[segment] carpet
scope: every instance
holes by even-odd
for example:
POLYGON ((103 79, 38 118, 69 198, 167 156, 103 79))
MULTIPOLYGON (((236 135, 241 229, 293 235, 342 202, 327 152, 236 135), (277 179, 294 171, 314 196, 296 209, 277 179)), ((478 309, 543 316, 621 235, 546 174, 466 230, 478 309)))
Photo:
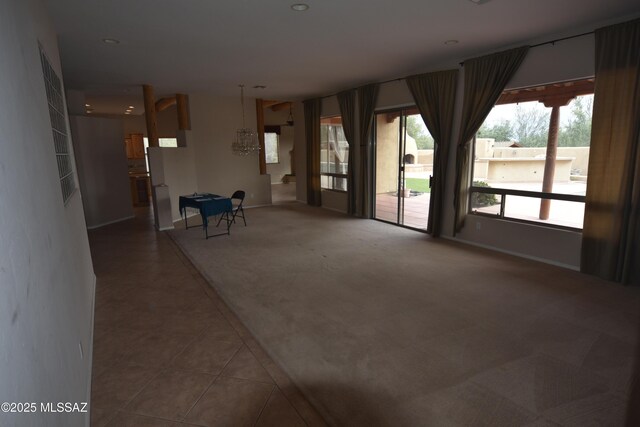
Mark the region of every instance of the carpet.
POLYGON ((330 424, 360 426, 443 425, 450 426, 487 425, 523 426, 607 424, 623 426, 632 388, 638 381, 634 365, 638 358, 640 290, 604 281, 569 270, 429 236, 374 220, 364 220, 297 203, 246 210, 248 227, 236 223, 231 229, 231 235, 205 240, 201 229, 176 229, 169 234, 276 362, 283 368, 330 424))

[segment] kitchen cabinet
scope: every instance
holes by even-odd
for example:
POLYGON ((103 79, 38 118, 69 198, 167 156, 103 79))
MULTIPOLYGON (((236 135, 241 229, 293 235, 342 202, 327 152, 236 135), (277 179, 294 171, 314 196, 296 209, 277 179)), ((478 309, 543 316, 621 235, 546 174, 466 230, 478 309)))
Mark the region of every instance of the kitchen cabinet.
POLYGON ((133 148, 132 144, 131 139, 130 137, 126 138, 125 139, 125 146, 127 160, 133 158, 133 148))
POLYGON ((130 137, 131 137, 133 152, 133 158, 138 159, 145 159, 145 151, 144 147, 143 134, 131 134, 130 137))
POLYGON ((125 140, 125 144, 126 154, 128 159, 145 159, 145 151, 144 147, 143 134, 130 134, 125 140))
POLYGON ((149 206, 150 202, 150 179, 148 175, 144 174, 130 174, 130 185, 132 200, 134 206, 149 206))

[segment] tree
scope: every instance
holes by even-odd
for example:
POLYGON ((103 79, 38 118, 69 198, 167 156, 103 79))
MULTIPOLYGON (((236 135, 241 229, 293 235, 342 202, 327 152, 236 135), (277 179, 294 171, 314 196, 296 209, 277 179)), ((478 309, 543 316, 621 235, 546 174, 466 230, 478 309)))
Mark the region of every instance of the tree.
POLYGON ((423 122, 421 116, 417 115, 409 115, 406 119, 406 131, 408 135, 412 137, 415 141, 418 149, 434 149, 434 141, 423 122))
POLYGON ((548 135, 548 128, 550 113, 549 109, 536 102, 535 104, 527 103, 516 105, 515 112, 513 130, 514 139, 524 146, 533 147, 542 147, 547 145, 548 135))
POLYGON ((592 114, 593 95, 588 95, 584 96, 579 96, 570 103, 570 116, 566 124, 561 130, 559 134, 559 146, 570 147, 579 147, 590 146, 592 114))
POLYGON ((492 126, 489 126, 484 123, 483 124, 477 133, 477 136, 481 138, 492 138, 496 141, 511 141, 512 139, 513 131, 510 120, 503 119, 502 121, 492 126))

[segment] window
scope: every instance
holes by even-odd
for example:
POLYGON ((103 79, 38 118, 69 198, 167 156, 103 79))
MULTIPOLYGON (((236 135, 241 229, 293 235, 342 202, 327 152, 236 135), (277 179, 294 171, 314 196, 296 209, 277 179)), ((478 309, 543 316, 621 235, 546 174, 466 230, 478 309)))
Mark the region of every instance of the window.
POLYGON ((594 79, 587 79, 504 92, 479 130, 474 141, 473 179, 470 189, 470 209, 472 213, 491 215, 508 219, 541 223, 554 226, 582 229, 588 170, 594 79))
POLYGON ((61 81, 51 66, 49 61, 41 45, 40 48, 40 54, 48 104, 58 171, 61 188, 65 204, 76 189, 75 179, 73 173, 72 158, 69 146, 69 139, 67 129, 67 119, 62 92, 62 88, 61 81))
POLYGON ((279 163, 279 159, 278 150, 279 145, 278 134, 274 132, 265 132, 265 158, 267 164, 275 164, 279 163))
MULTIPOLYGON (((158 138, 159 142, 159 147, 166 148, 174 148, 178 147, 177 138, 158 138)), ((145 137, 143 138, 145 151, 146 153, 146 148, 150 147, 149 146, 148 139, 149 138, 145 137)))
POLYGON ((347 176, 349 157, 349 145, 345 137, 340 116, 333 117, 321 118, 320 164, 321 178, 321 189, 347 191, 347 176))

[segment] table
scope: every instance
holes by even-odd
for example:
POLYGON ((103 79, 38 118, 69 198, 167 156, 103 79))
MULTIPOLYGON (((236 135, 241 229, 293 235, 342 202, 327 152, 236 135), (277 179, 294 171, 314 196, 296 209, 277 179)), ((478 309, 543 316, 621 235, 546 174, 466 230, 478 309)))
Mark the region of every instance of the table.
POLYGON ((191 207, 199 210, 202 220, 202 226, 205 232, 205 238, 213 237, 230 234, 231 221, 229 221, 229 215, 233 209, 231 198, 210 193, 196 193, 179 197, 179 209, 181 216, 184 215, 185 227, 189 228, 187 221, 186 208, 191 207), (219 215, 226 216, 227 229, 226 233, 221 233, 213 235, 208 235, 208 217, 219 215))

